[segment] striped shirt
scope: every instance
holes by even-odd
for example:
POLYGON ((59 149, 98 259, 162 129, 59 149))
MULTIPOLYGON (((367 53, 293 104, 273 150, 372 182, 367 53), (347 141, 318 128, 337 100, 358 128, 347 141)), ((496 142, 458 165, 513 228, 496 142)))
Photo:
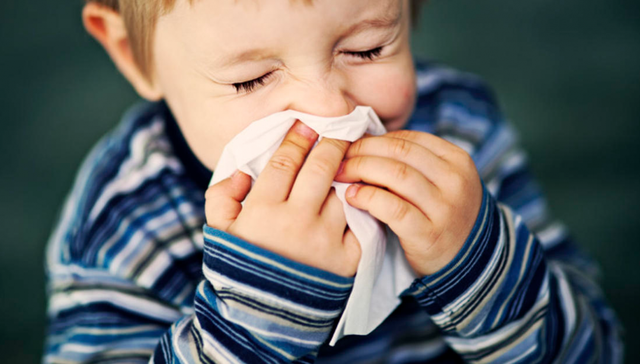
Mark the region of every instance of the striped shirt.
POLYGON ((407 128, 432 133, 459 145, 471 155, 484 183, 483 204, 471 233, 454 260, 435 274, 418 279, 404 291, 402 305, 370 335, 344 337, 333 347, 325 345, 350 293, 353 281, 279 256, 226 233, 204 226, 204 192, 211 175, 190 152, 165 102, 139 104, 130 110, 117 128, 98 143, 83 164, 49 242, 47 256, 49 327, 44 359, 46 363, 344 363, 458 363, 462 362, 529 363, 622 363, 621 327, 597 284, 598 269, 594 262, 577 249, 563 226, 550 218, 543 195, 532 177, 513 129, 504 120, 489 89, 477 77, 432 64, 417 67, 418 100, 407 128))

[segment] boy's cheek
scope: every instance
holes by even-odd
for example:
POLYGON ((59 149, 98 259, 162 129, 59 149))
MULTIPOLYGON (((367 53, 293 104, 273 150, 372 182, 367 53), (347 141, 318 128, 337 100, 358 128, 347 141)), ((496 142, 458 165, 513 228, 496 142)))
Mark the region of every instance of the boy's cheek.
POLYGON ((397 89, 397 99, 394 104, 388 106, 390 112, 388 116, 382 112, 380 116, 385 126, 388 131, 398 130, 404 127, 412 113, 415 105, 415 87, 412 85, 403 85, 397 89))
POLYGON ((192 152, 204 166, 211 170, 215 168, 225 145, 236 135, 244 129, 251 121, 244 118, 241 112, 234 114, 223 108, 214 107, 212 102, 207 100, 195 98, 192 100, 171 109, 183 135, 192 152))
POLYGON ((412 113, 415 102, 416 87, 413 73, 409 71, 405 73, 401 72, 391 72, 370 78, 369 81, 362 85, 362 97, 358 100, 361 105, 372 106, 389 131, 402 128, 412 113))

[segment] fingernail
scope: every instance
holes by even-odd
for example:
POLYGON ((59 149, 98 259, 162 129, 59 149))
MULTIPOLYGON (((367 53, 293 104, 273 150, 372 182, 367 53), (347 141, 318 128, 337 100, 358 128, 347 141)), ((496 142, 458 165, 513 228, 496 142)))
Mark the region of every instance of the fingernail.
POLYGON ((293 128, 294 131, 308 139, 315 139, 317 135, 314 130, 309 127, 303 123, 299 121, 297 121, 293 128))
POLYGON ((344 171, 345 161, 342 161, 339 166, 338 170, 336 174, 338 175, 342 173, 344 171))
POLYGON ((239 175, 239 173, 240 171, 236 169, 231 176, 232 181, 233 180, 236 180, 239 175))
POLYGON ((353 184, 347 188, 346 195, 346 197, 350 198, 354 198, 360 188, 360 185, 358 184, 353 184))

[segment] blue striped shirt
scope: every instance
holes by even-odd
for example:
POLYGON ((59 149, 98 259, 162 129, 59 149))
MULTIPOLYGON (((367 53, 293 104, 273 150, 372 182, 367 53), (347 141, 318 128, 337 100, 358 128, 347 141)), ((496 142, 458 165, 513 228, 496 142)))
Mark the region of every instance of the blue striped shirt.
POLYGON ((407 128, 432 133, 459 145, 471 155, 484 182, 483 204, 471 233, 455 259, 437 273, 416 280, 404 292, 402 305, 370 335, 344 337, 333 347, 325 345, 348 297, 354 281, 279 256, 231 235, 204 225, 204 194, 210 175, 189 150, 165 102, 139 104, 128 112, 120 125, 94 148, 82 166, 49 242, 47 256, 49 327, 44 362, 49 363, 361 363, 458 363, 462 362, 535 363, 622 363, 621 327, 596 282, 599 272, 594 262, 577 249, 563 225, 550 218, 543 195, 531 175, 513 129, 504 120, 489 89, 476 77, 436 65, 420 65, 417 70, 418 100, 407 128))

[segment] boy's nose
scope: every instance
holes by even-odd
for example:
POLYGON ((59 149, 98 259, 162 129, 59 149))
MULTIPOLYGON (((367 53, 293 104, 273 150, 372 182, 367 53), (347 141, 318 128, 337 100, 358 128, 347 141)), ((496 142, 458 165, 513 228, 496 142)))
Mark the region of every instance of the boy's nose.
POLYGON ((306 83, 298 86, 292 92, 292 100, 287 109, 289 109, 323 117, 333 117, 345 115, 351 113, 357 105, 349 94, 347 89, 339 84, 319 81, 321 82, 306 83))

